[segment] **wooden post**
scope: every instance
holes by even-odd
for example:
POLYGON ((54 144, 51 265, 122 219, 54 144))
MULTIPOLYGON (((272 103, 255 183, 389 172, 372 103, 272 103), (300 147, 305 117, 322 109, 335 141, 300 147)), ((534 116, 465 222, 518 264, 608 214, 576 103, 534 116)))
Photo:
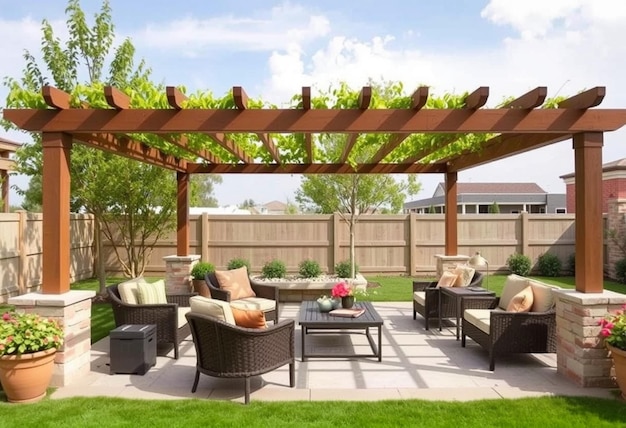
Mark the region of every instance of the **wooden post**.
POLYGON ((71 135, 60 133, 45 132, 42 134, 43 162, 42 189, 43 197, 42 209, 43 213, 43 235, 42 240, 43 258, 42 293, 47 294, 61 294, 70 290, 70 154, 72 143, 71 135))
POLYGON ((201 233, 201 260, 211 262, 208 243, 209 241, 209 230, 208 213, 205 212, 201 214, 199 219, 200 223, 201 233))
POLYGON ((520 254, 527 255, 525 256, 530 256, 529 245, 529 216, 528 212, 523 211, 520 215, 519 220, 521 222, 520 233, 521 234, 519 243, 520 245, 520 254))
POLYGON ((457 208, 457 180, 458 176, 457 172, 449 172, 445 174, 445 251, 445 255, 456 255, 458 251, 458 235, 457 223, 458 219, 457 208))
POLYGON ((335 267, 340 261, 339 254, 340 256, 340 229, 341 219, 338 213, 333 213, 332 219, 333 223, 333 231, 332 235, 333 241, 332 243, 333 247, 333 253, 331 261, 332 265, 333 266, 329 266, 329 271, 334 272, 335 267))
POLYGON ((189 237, 189 174, 178 172, 177 175, 177 255, 181 256, 185 256, 189 255, 189 246, 190 242, 189 237))
POLYGON ((576 265, 575 276, 576 291, 587 293, 599 293, 603 291, 603 256, 602 203, 602 157, 603 133, 580 133, 573 136, 573 145, 575 157, 575 200, 576 214, 575 226, 576 250, 575 261, 576 265))
POLYGON ((409 264, 407 272, 410 275, 417 275, 417 232, 416 230, 417 226, 417 216, 414 212, 410 212, 408 217, 409 227, 409 264))

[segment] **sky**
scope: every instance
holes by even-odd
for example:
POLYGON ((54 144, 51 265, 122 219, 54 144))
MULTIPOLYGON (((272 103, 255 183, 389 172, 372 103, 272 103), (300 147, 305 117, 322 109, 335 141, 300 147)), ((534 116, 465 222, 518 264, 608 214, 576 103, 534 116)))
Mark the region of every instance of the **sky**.
MULTIPOLYGON (((434 94, 471 92, 479 86, 490 86, 489 108, 510 96, 519 96, 538 86, 548 87, 548 97, 573 94, 597 86, 607 86, 602 108, 626 108, 626 45, 622 34, 626 24, 626 3, 622 0, 458 0, 436 1, 425 0, 347 1, 193 0, 110 0, 116 32, 116 45, 129 36, 137 49, 136 56, 151 66, 153 79, 166 85, 185 85, 189 91, 203 90, 222 95, 235 86, 242 86, 250 96, 280 105, 307 86, 324 89, 343 80, 354 88, 361 88, 370 79, 402 82, 407 92, 426 84, 434 94)), ((41 22, 46 18, 62 40, 67 36, 65 1, 0 0, 0 76, 20 77, 24 64, 22 55, 25 49, 40 59, 41 22)), ((560 176, 574 171, 574 153, 569 140, 458 173, 458 182, 534 182, 550 193, 565 193, 565 186, 560 176)), ((261 204, 272 201, 293 202, 301 181, 301 176, 244 175, 223 175, 223 183, 216 186, 215 194, 220 205, 239 204, 250 198, 261 204)), ((626 157, 626 128, 604 135, 603 163, 626 157)), ((420 174, 421 192, 406 201, 431 197, 437 184, 445 178, 440 174, 420 174)), ((101 0, 82 0, 81 5, 89 19, 101 8, 101 0)), ((29 135, 0 129, 0 136, 18 142, 29 142, 29 135)), ((8 90, 0 85, 0 106, 4 105, 8 90)), ((11 182, 23 187, 28 182, 19 176, 11 182)), ((11 205, 19 204, 19 198, 12 190, 11 205)))

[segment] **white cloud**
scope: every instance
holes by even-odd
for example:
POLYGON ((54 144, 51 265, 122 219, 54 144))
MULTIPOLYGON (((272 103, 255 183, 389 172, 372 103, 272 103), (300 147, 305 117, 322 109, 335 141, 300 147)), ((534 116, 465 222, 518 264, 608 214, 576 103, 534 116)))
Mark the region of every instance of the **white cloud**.
POLYGON ((0 61, 0 77, 3 78, 7 76, 15 77, 19 77, 24 66, 23 53, 25 49, 34 54, 38 52, 41 36, 40 23, 34 21, 30 16, 17 21, 6 20, 0 19, 0 52, 2 52, 2 61, 0 61))

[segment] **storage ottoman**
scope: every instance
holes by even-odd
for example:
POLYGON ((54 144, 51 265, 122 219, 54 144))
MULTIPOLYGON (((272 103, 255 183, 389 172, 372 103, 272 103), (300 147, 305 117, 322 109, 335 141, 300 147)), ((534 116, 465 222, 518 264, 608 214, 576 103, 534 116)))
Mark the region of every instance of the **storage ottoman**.
POLYGON ((136 325, 126 324, 116 328, 110 332, 110 373, 133 373, 143 375, 153 366, 156 364, 156 325, 152 324, 144 325, 136 325))

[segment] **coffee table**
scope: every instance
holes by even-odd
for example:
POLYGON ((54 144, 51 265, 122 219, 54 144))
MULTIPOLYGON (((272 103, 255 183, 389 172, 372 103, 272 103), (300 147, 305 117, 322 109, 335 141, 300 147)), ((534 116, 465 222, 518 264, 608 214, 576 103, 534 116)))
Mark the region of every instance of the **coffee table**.
POLYGON ((306 361, 307 358, 330 358, 377 357, 379 362, 382 361, 382 332, 383 320, 373 307, 370 302, 355 302, 354 308, 365 308, 365 313, 360 316, 355 318, 339 317, 320 312, 316 301, 303 301, 300 307, 299 322, 301 329, 302 361, 306 361), (306 353, 306 338, 313 334, 365 334, 372 350, 373 354, 340 354, 306 353), (378 340, 377 345, 370 332, 370 328, 377 328, 378 340))
POLYGON ((452 304, 455 305, 456 321, 456 341, 460 340, 460 335, 462 299, 469 296, 494 296, 496 292, 479 287, 440 287, 439 312, 439 330, 441 331, 442 327, 441 306, 441 302, 443 298, 448 298, 452 299, 452 304))

